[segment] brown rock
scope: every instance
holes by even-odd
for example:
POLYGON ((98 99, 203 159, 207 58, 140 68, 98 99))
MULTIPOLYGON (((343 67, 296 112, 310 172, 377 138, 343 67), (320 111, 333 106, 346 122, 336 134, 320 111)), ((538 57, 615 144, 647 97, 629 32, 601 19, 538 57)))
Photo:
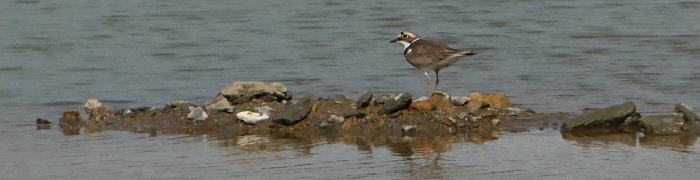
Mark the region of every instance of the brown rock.
POLYGON ((115 112, 111 109, 102 105, 97 99, 91 99, 86 102, 85 107, 85 112, 89 115, 88 124, 87 122, 88 125, 99 124, 107 124, 112 123, 116 120, 115 112))
POLYGON ((486 107, 487 104, 484 103, 484 94, 483 94, 480 92, 472 92, 467 96, 471 99, 470 100, 465 106, 469 109, 480 109, 486 107))
POLYGON ((408 107, 411 109, 412 109, 420 111, 431 111, 435 109, 436 108, 434 105, 427 101, 416 101, 418 102, 414 102, 408 107))
POLYGON ((502 93, 493 93, 495 94, 490 94, 485 96, 484 98, 484 102, 488 104, 490 108, 499 109, 509 107, 513 107, 513 106, 506 94, 502 93))
POLYGON ((80 127, 78 126, 83 126, 85 123, 81 116, 79 112, 75 111, 65 111, 62 116, 59 120, 59 125, 62 126, 75 126, 80 127))

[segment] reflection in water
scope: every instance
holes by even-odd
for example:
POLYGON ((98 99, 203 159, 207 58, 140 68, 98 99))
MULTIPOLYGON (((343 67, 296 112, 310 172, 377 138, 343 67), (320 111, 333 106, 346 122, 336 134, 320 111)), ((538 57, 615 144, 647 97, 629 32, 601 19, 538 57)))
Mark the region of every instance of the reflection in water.
POLYGON ((596 146, 599 142, 605 145, 620 144, 624 144, 630 146, 638 146, 649 148, 657 148, 664 147, 671 148, 675 150, 682 150, 693 146, 698 138, 698 134, 691 132, 687 132, 677 135, 646 135, 640 132, 628 131, 622 130, 618 128, 594 128, 596 129, 591 129, 576 131, 561 131, 562 138, 569 141, 574 141, 579 145, 586 147, 596 146))

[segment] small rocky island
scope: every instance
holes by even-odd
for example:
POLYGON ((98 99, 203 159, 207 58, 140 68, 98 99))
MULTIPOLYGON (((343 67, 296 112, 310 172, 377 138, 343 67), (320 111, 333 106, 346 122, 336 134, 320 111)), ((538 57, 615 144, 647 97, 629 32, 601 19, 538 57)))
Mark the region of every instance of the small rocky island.
MULTIPOLYGON (((148 133, 154 136, 161 134, 204 134, 221 139, 228 139, 249 135, 297 139, 314 142, 324 139, 334 139, 343 138, 347 141, 365 141, 379 144, 412 141, 434 143, 440 137, 449 137, 464 133, 466 140, 477 144, 498 139, 500 131, 517 132, 539 129, 559 129, 565 139, 570 138, 620 134, 671 135, 697 137, 698 116, 689 106, 682 103, 677 104, 674 112, 664 115, 643 116, 636 112, 635 102, 627 102, 578 115, 567 113, 539 113, 532 110, 515 107, 504 93, 485 94, 474 92, 464 96, 453 96, 440 92, 433 93, 429 98, 423 97, 415 99, 408 93, 392 94, 384 96, 377 96, 368 90, 357 100, 349 99, 342 95, 331 97, 319 97, 311 95, 294 100, 292 93, 282 83, 244 82, 236 82, 231 86, 222 89, 218 95, 204 105, 178 100, 170 102, 164 107, 140 107, 118 110, 113 110, 96 99, 89 99, 83 108, 88 116, 87 120, 83 119, 80 112, 73 110, 64 112, 59 122, 60 130, 67 135, 77 135, 81 133, 96 133, 109 130, 131 131, 137 133, 148 133)), ((39 118, 36 126, 51 126, 51 121, 39 118)))

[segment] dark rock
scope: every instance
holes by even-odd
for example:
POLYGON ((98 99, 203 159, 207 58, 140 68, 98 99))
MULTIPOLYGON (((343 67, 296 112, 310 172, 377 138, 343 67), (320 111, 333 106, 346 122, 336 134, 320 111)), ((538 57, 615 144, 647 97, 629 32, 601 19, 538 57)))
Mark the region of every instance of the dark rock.
POLYGON ((370 102, 373 97, 373 94, 371 90, 368 90, 362 95, 360 97, 357 101, 357 106, 356 104, 357 109, 361 109, 366 107, 369 106, 370 102))
POLYGON ((46 125, 51 124, 51 121, 47 119, 41 118, 37 118, 36 121, 37 125, 46 125))
POLYGON ((684 119, 688 122, 694 122, 699 120, 699 119, 698 115, 694 112, 693 111, 692 107, 691 107, 686 104, 682 103, 678 103, 675 107, 675 111, 682 114, 684 119))
POLYGON ((401 116, 402 114, 403 116, 403 111, 399 111, 389 114, 388 115, 389 118, 396 118, 401 116))
POLYGON ((347 97, 341 94, 336 95, 333 99, 333 102, 337 104, 339 104, 345 102, 347 99, 348 101, 347 97))
POLYGON ((341 116, 344 118, 348 118, 353 117, 358 118, 362 118, 366 116, 366 113, 359 111, 350 111, 341 116))
POLYGON ((387 101, 378 111, 377 113, 380 115, 389 114, 408 108, 412 102, 412 98, 410 93, 403 93, 392 99, 387 101))
POLYGON ((244 103, 249 101, 253 99, 260 99, 266 101, 276 101, 280 102, 286 100, 292 100, 292 93, 287 90, 285 86, 278 82, 274 82, 269 84, 266 84, 262 82, 236 82, 231 86, 227 87, 221 90, 220 94, 223 96, 233 105, 244 103))
POLYGON ((562 126, 562 130, 569 130, 578 129, 586 127, 595 126, 618 125, 622 123, 630 116, 636 112, 636 108, 633 102, 629 101, 622 104, 612 106, 602 109, 580 115, 572 119, 565 121, 562 126))
POLYGON ((640 126, 643 128, 645 133, 660 134, 660 135, 677 134, 682 132, 681 126, 685 123, 683 117, 676 115, 654 115, 652 116, 646 116, 640 119, 639 122, 640 126))
POLYGON ((311 111, 313 106, 319 99, 318 97, 311 95, 305 97, 295 104, 285 106, 278 116, 272 121, 275 123, 287 126, 290 126, 298 123, 305 119, 311 111))
POLYGON ((75 111, 65 111, 62 116, 59 120, 59 125, 62 126, 81 126, 85 125, 85 121, 82 118, 79 112, 75 111))
POLYGON ((220 111, 225 112, 232 113, 235 111, 235 107, 231 105, 225 97, 220 93, 220 94, 216 96, 214 100, 210 102, 207 102, 205 108, 207 110, 220 111))
POLYGON ((638 125, 641 118, 641 114, 637 113, 633 113, 633 114, 626 118, 622 124, 627 125, 638 125))

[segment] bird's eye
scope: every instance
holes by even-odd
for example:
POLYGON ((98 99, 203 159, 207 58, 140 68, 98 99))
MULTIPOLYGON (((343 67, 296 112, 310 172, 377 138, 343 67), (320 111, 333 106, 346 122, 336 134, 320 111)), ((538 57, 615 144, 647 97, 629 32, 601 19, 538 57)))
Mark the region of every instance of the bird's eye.
POLYGON ((409 37, 409 35, 408 34, 404 34, 400 37, 404 39, 408 39, 409 37))

